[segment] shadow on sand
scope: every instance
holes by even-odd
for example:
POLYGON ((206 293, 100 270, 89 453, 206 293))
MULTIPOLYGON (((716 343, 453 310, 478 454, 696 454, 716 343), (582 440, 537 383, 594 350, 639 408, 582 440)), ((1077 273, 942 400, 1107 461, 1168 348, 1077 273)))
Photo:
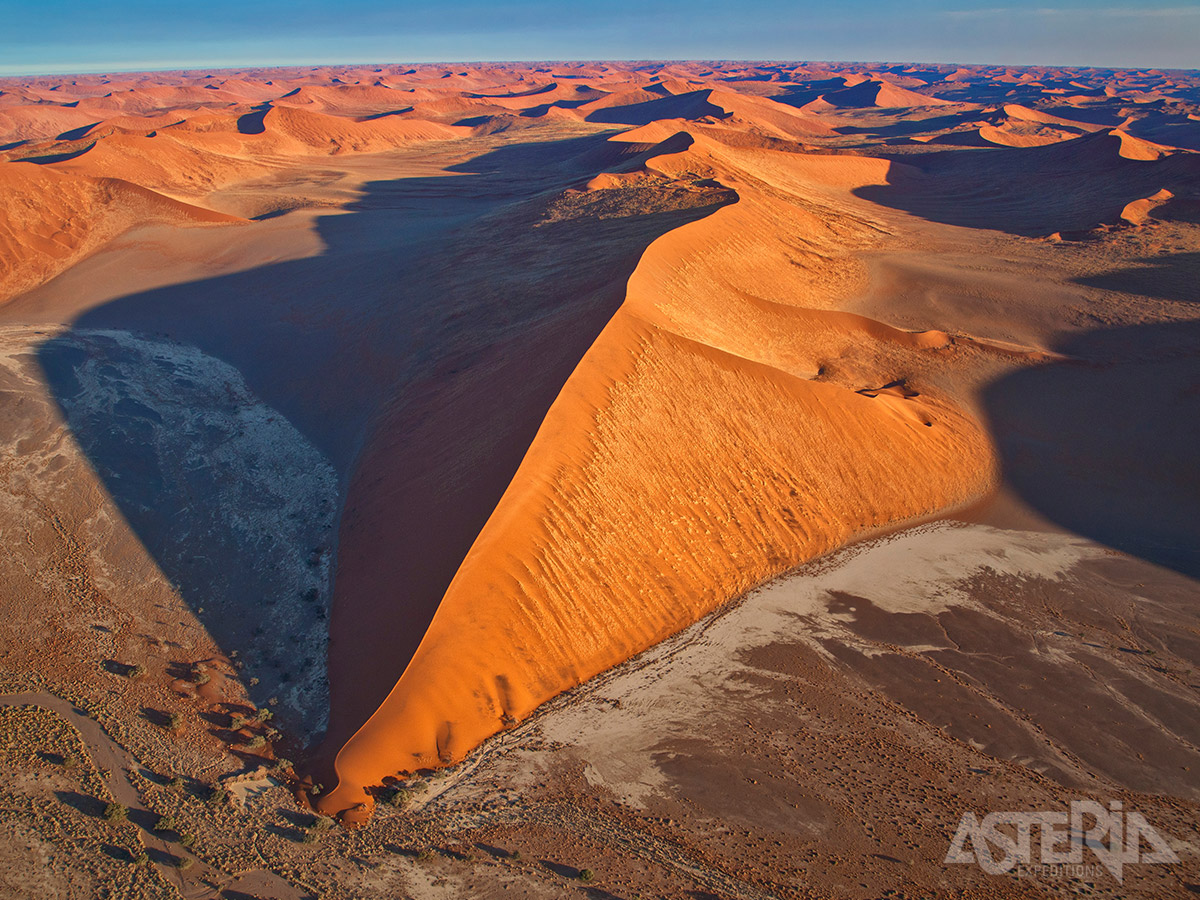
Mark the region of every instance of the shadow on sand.
POLYGON ((239 651, 256 703, 276 694, 292 698, 292 723, 312 735, 323 725, 325 698, 325 634, 328 627, 334 742, 346 736, 372 712, 400 675, 458 565, 502 493, 562 383, 623 299, 625 283, 645 247, 659 235, 713 211, 724 199, 687 208, 652 209, 616 218, 546 216, 562 189, 634 158, 639 148, 607 142, 604 134, 538 143, 504 145, 451 169, 456 175, 372 182, 348 210, 316 220, 325 248, 320 255, 122 297, 80 317, 71 330, 43 344, 38 360, 76 438, 137 535, 225 652, 239 651), (353 516, 352 561, 338 560, 343 572, 361 562, 384 593, 336 593, 331 624, 326 622, 345 501, 386 493, 391 522, 353 516), (363 478, 363 460, 377 464, 382 441, 387 459, 363 478))
POLYGON ((1072 357, 1072 361, 1019 370, 997 381, 984 392, 987 419, 1000 452, 1005 480, 1028 504, 1053 521, 1083 536, 1193 577, 1200 577, 1200 330, 1200 321, 1093 331, 1065 342, 1055 349, 1072 357))
MULTIPOLYGON (((1034 148, 1004 148, 987 145, 895 156, 896 166, 886 185, 866 185, 852 192, 863 199, 938 222, 963 227, 994 230, 1025 236, 1043 236, 1056 232, 1084 232, 1101 224, 1116 224, 1126 203, 1150 196, 1165 187, 1180 196, 1200 195, 1200 159, 1192 154, 1177 154, 1156 160, 1129 159, 1119 155, 1120 139, 1104 131, 1060 143, 1034 148)), ((981 144, 975 133, 947 138, 981 144)))

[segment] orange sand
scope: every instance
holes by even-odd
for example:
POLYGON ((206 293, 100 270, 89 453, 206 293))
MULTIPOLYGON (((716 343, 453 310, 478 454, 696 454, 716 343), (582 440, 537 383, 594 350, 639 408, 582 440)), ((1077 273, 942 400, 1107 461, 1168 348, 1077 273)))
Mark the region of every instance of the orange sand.
POLYGON ((679 177, 702 174, 738 191, 739 202, 655 241, 630 280, 626 302, 578 367, 549 413, 516 476, 456 575, 422 643, 386 702, 337 755, 338 786, 320 805, 338 812, 367 801, 362 789, 392 774, 457 761, 484 739, 546 700, 690 624, 731 597, 864 531, 966 501, 986 488, 992 476, 991 451, 977 423, 914 373, 934 366, 952 341, 944 334, 912 335, 867 319, 826 309, 846 290, 840 255, 868 240, 863 222, 835 208, 853 205, 847 188, 887 179, 888 162, 734 149, 700 136, 688 151, 650 159, 646 167, 679 177), (814 255, 812 267, 787 266, 786 259, 798 241, 814 255))
MULTIPOLYGON (((995 452, 961 390, 964 368, 1049 358, 1008 332, 986 340, 944 331, 897 328, 886 295, 864 311, 874 252, 929 224, 1040 237, 1142 232, 1175 210, 1190 216, 1197 196, 1196 79, 1182 74, 929 66, 560 63, 310 68, 0 80, 0 303, 14 304, 136 225, 235 226, 256 237, 275 226, 240 217, 347 202, 348 193, 312 187, 356 172, 358 186, 398 154, 429 148, 428 176, 470 176, 474 162, 586 137, 596 145, 536 185, 543 212, 559 201, 630 218, 665 214, 645 197, 737 196, 735 202, 652 240, 629 278, 623 303, 563 385, 521 463, 459 567, 421 586, 442 600, 415 652, 386 661, 390 694, 344 745, 332 747, 338 782, 319 802, 324 811, 361 813, 371 802, 364 790, 395 774, 451 763, 547 699, 658 642, 775 574, 878 528, 967 502, 994 483, 995 452), (317 198, 290 198, 290 178, 317 198)), ((373 560, 368 578, 354 568, 396 512, 366 507, 343 521, 360 536, 342 541, 338 616, 386 605, 410 613, 405 574, 378 578, 388 561, 373 560)), ((387 433, 386 387, 348 480, 357 486, 389 483, 401 435, 387 433)), ((346 686, 383 662, 335 645, 329 662, 332 680, 346 686)), ((962 318, 1005 323, 1013 291, 986 310, 962 303, 962 318)), ((259 263, 285 255, 275 241, 301 239, 283 227, 256 248, 259 263)), ((37 301, 68 316, 92 301, 48 293, 37 301)), ((379 358, 371 372, 394 372, 395 361, 379 358)), ((917 287, 900 299, 922 309, 917 287)), ((929 289, 928 309, 946 301, 929 289)), ((910 283, 896 273, 893 293, 910 283)))

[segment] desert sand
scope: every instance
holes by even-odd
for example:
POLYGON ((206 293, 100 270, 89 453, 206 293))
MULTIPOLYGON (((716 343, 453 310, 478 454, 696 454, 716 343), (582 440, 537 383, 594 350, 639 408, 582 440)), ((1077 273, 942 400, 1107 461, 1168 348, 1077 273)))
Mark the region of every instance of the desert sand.
MULTIPOLYGON (((1155 897, 1199 883, 1195 716, 1200 330, 1200 77, 1188 72, 854 64, 556 63, 340 67, 0 79, 0 321, 2 594, 14 611, 0 627, 6 690, 52 717, 66 698, 105 725, 107 767, 156 772, 88 788, 137 794, 143 816, 170 808, 204 838, 180 870, 161 841, 130 884, 193 896, 358 896, 400 885, 413 896, 563 893, 594 851, 613 896, 878 896, 887 889, 1042 897, 1075 890, 1071 879, 1001 877, 940 863, 960 810, 1099 792, 1136 801, 1185 848, 1179 866, 1089 888, 1155 897), (224 838, 168 786, 172 772, 231 793, 224 838), (322 838, 334 850, 316 877, 297 837, 308 827, 296 801, 359 829, 322 838), (989 788, 968 773, 1004 773, 989 788)), ((50 854, 46 828, 21 818, 0 855, 50 854)), ((88 876, 100 884, 125 877, 116 850, 88 876)), ((62 863, 62 892, 91 890, 62 863)), ((15 755, 3 763, 16 773, 46 762, 15 755)), ((34 778, 21 797, 57 797, 34 778)))

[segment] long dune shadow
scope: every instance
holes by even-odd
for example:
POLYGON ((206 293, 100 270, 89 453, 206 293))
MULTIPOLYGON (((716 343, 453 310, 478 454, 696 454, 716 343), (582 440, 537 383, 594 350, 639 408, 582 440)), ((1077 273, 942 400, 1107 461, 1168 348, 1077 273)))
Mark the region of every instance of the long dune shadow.
MULTIPOLYGON (((1071 360, 1014 372, 992 385, 985 393, 985 411, 1001 455, 1005 480, 1024 500, 1054 522, 1097 541, 1195 577, 1200 575, 1200 490, 1196 477, 1200 440, 1200 322, 1183 322, 1094 331, 1068 340, 1055 348, 1071 360)), ((934 152, 915 160, 914 169, 897 171, 890 184, 859 188, 857 195, 937 222, 1027 235, 1081 229, 1116 220, 1124 204, 1168 186, 1177 195, 1193 196, 1200 185, 1200 164, 1193 155, 1178 154, 1155 160, 1126 159, 1115 154, 1117 138, 1101 133, 1042 148, 934 152)), ((1178 253, 1140 260, 1145 265, 1077 279, 1090 287, 1186 303, 1196 303, 1197 253, 1178 253)))
POLYGON ((877 137, 899 137, 936 131, 955 127, 973 119, 977 119, 979 115, 971 113, 958 113, 924 118, 907 119, 870 126, 846 125, 834 128, 837 133, 847 135, 871 135, 877 137))
POLYGON ((1099 542, 1195 578, 1200 576, 1200 369, 1200 321, 1100 330, 1070 339, 1057 348, 1073 360, 1016 371, 990 386, 984 393, 986 415, 1001 455, 1005 481, 1032 507, 1060 525, 1099 542))
MULTIPOLYGON (((1195 195, 1200 189, 1200 159, 1192 154, 1177 154, 1154 160, 1131 159, 1120 155, 1120 139, 1103 131, 1048 146, 1027 148, 971 147, 925 153, 919 156, 898 156, 888 184, 859 187, 852 192, 864 199, 934 221, 964 227, 996 230, 1023 236, 1043 236, 1053 232, 1086 231, 1102 224, 1116 224, 1125 205, 1168 187, 1176 195, 1195 195)), ((970 143, 982 140, 970 133, 963 138, 970 143)))
POLYGON ((1098 275, 1078 278, 1077 283, 1108 290, 1153 297, 1184 303, 1200 304, 1200 252, 1184 252, 1158 255, 1137 260, 1140 265, 1098 275))
POLYGON ((223 651, 237 651, 256 703, 279 696, 281 721, 311 739, 324 729, 333 679, 331 743, 360 726, 400 675, 455 570, 501 494, 563 382, 622 300, 625 282, 645 247, 660 234, 713 211, 728 198, 612 216, 553 212, 561 191, 605 169, 635 161, 638 148, 596 136, 505 146, 450 169, 453 175, 372 182, 347 210, 317 219, 321 255, 125 296, 90 311, 39 349, 39 363, 73 433, 132 529, 223 651), (371 498, 388 500, 382 513, 371 498))

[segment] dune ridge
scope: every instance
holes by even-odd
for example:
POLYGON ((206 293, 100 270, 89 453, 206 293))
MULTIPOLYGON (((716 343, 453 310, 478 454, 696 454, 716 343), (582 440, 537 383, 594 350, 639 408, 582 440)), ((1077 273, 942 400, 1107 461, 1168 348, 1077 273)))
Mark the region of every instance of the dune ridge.
POLYGON ((109 239, 135 225, 153 223, 194 226, 244 224, 246 219, 181 202, 124 179, 64 174, 30 164, 0 169, 0 192, 4 195, 5 213, 0 219, 0 298, 17 294, 44 282, 103 245, 109 239))
POLYGON ((370 803, 362 789, 396 773, 457 762, 483 739, 527 715, 540 703, 664 638, 760 582, 868 530, 968 501, 991 483, 991 451, 975 421, 920 376, 953 341, 944 334, 915 335, 831 308, 855 283, 846 250, 870 244, 870 223, 833 210, 830 193, 886 177, 886 161, 734 150, 701 137, 686 151, 647 159, 647 168, 678 176, 703 174, 738 192, 738 202, 659 238, 644 254, 628 285, 625 303, 585 356, 553 405, 512 482, 451 584, 424 638, 389 698, 337 755, 338 788, 318 801, 326 811, 347 812, 370 803), (778 264, 801 240, 812 255, 808 266, 778 264))
MULTIPOLYGON (((968 385, 1005 367, 1064 361, 1007 309, 1027 307, 1014 288, 998 300, 990 272, 1013 254, 1073 260, 1118 241, 1161 254, 1200 209, 1200 80, 1193 73, 1041 67, 778 63, 578 63, 348 66, 0 79, 0 302, 13 322, 31 308, 63 323, 93 299, 87 258, 138 225, 237 226, 239 231, 155 232, 195 289, 157 294, 140 285, 126 307, 133 322, 171 328, 163 297, 183 297, 182 317, 209 310, 208 287, 241 289, 256 328, 278 313, 269 278, 296 274, 312 305, 281 299, 309 350, 344 353, 355 365, 317 390, 337 437, 345 489, 331 630, 352 622, 330 646, 334 741, 311 751, 311 772, 330 783, 318 804, 355 822, 371 805, 370 789, 390 777, 452 763, 550 698, 661 640, 767 579, 865 533, 966 503, 994 484, 997 460, 968 385), (937 259, 891 272, 879 261, 933 235, 993 260, 972 269, 970 289, 954 286, 937 259), (504 380, 519 428, 488 417, 486 379, 504 380), (355 616, 383 606, 390 631, 356 644, 355 616), (399 313, 424 290, 432 337, 399 313), (487 479, 464 476, 488 454, 506 458, 487 479), (359 277, 362 239, 386 259, 359 277), (422 440, 439 458, 425 467, 404 454, 422 440), (430 535, 404 552, 385 553, 419 529, 430 535), (369 231, 372 215, 398 235, 390 242, 369 231), (392 502, 412 497, 429 522, 392 502), (425 233, 467 244, 447 252, 425 233), (220 280, 241 266, 246 280, 220 280)), ((1155 268, 1158 310, 1189 294, 1193 269, 1176 254, 1155 268)), ((293 413, 311 401, 287 396, 293 374, 245 355, 240 360, 293 413)), ((193 332, 235 356, 256 339, 253 328, 231 340, 217 315, 193 332)), ((1075 296, 1053 315, 1079 321, 1118 315, 1075 296)), ((134 237, 115 247, 145 265, 151 253, 134 237)), ((1128 287, 1120 273, 1096 283, 1128 287)))

